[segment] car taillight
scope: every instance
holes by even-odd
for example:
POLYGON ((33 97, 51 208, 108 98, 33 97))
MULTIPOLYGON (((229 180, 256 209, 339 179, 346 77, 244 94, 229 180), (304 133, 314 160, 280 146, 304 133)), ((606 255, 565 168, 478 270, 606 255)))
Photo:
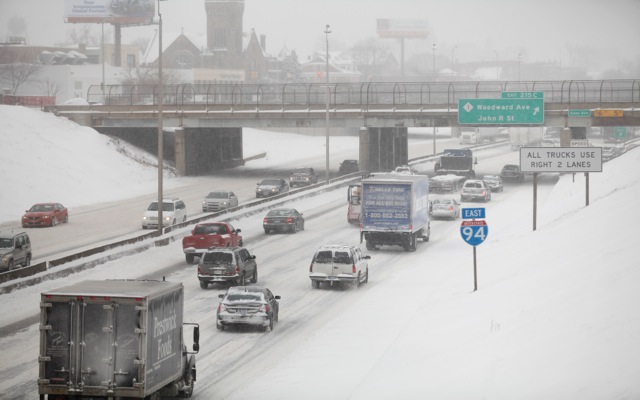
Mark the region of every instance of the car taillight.
POLYGON ((288 217, 287 219, 287 223, 293 223, 293 219, 292 217, 288 217))
POLYGON ((236 266, 236 273, 239 274, 240 272, 240 267, 238 263, 236 266))
POLYGON ((198 265, 197 270, 198 274, 202 274, 202 270, 200 266, 201 265, 198 265))
POLYGON ((313 268, 313 261, 310 265, 309 270, 309 272, 312 272, 313 268))
POLYGON ((352 273, 355 274, 356 272, 356 268, 355 264, 352 264, 352 273))
POLYGON ((453 211, 453 206, 449 206, 449 211, 453 211))
POLYGON ((219 313, 222 311, 222 305, 220 302, 217 309, 218 314, 219 313))
POLYGON ((269 305, 262 305, 260 309, 261 312, 268 313, 269 311, 269 305))
POLYGON ((264 224, 268 223, 268 219, 266 218, 263 219, 263 224, 264 224))

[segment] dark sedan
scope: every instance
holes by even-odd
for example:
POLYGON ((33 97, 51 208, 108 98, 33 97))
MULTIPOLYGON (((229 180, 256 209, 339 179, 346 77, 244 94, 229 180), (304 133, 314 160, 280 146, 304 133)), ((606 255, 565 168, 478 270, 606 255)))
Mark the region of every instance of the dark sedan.
POLYGON ((274 296, 272 292, 267 288, 254 286, 235 286, 229 288, 226 294, 220 294, 221 301, 218 306, 216 318, 216 325, 217 329, 222 330, 231 325, 250 325, 262 327, 265 331, 269 331, 273 330, 274 322, 278 322, 279 306, 279 302, 280 296, 274 296))
POLYGON ((294 209, 286 208, 282 208, 280 209, 276 209, 269 211, 263 220, 263 227, 266 234, 272 232, 292 232, 294 233, 300 230, 304 230, 304 222, 303 214, 294 209))
POLYGON ((255 191, 256 193, 256 198, 274 196, 289 191, 289 185, 285 179, 279 178, 273 178, 269 179, 265 179, 259 183, 258 183, 255 191))

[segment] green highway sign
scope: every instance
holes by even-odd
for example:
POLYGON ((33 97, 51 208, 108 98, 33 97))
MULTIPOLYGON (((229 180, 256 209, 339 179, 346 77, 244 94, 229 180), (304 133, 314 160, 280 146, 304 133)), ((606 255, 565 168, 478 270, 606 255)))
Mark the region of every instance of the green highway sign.
POLYGON ((533 98, 542 99, 544 95, 544 93, 540 91, 527 91, 523 92, 509 91, 505 91, 507 92, 502 92, 501 97, 507 99, 520 99, 533 98))
POLYGON ((458 124, 471 124, 475 125, 490 124, 506 125, 510 124, 514 125, 521 124, 544 124, 544 102, 542 98, 510 99, 498 98, 500 99, 459 99, 458 104, 458 124))
POLYGON ((627 135, 627 131, 626 127, 615 127, 614 130, 614 138, 617 139, 626 139, 627 135))
POLYGON ((568 117, 590 117, 591 115, 591 110, 589 109, 575 109, 573 110, 568 110, 568 117))

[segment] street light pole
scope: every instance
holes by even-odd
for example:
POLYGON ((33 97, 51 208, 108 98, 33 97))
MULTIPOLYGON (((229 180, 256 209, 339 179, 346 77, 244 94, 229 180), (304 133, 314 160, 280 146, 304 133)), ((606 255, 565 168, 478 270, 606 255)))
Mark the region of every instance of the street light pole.
POLYGON ((494 52, 496 55, 496 80, 499 80, 499 55, 497 51, 498 50, 494 50, 494 52))
POLYGON ((451 52, 451 73, 453 76, 454 72, 454 52, 457 48, 457 46, 454 46, 451 52))
POLYGON ((164 101, 163 86, 164 85, 163 78, 162 64, 163 57, 162 34, 162 15, 160 11, 160 0, 157 1, 158 9, 159 23, 158 27, 159 31, 159 48, 158 71, 158 80, 159 84, 158 95, 158 129, 157 133, 158 147, 158 199, 158 232, 161 236, 163 232, 163 155, 163 99, 164 101))
POLYGON ((326 69, 325 73, 326 83, 326 95, 325 93, 326 101, 326 141, 325 145, 326 149, 326 169, 325 176, 327 185, 329 182, 330 157, 329 144, 329 104, 330 100, 329 77, 329 48, 328 35, 331 33, 330 26, 327 24, 324 31, 326 39, 326 69))
POLYGON ((521 66, 522 54, 520 53, 518 53, 518 81, 521 81, 521 66))
POLYGON ((436 72, 435 57, 435 52, 437 49, 437 47, 435 43, 434 42, 432 46, 433 58, 433 76, 435 81, 436 72))

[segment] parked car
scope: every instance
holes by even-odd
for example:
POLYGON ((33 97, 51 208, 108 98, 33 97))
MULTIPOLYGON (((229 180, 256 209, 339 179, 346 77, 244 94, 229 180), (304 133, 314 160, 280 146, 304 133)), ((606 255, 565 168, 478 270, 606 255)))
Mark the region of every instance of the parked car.
POLYGON ((359 287, 363 283, 367 283, 369 278, 368 261, 372 258, 368 255, 365 255, 357 245, 322 245, 316 252, 313 257, 310 265, 309 274, 312 284, 312 288, 317 289, 321 284, 338 285, 350 284, 359 287))
POLYGON ((351 159, 347 159, 342 162, 341 161, 339 168, 339 174, 342 175, 357 172, 359 171, 359 165, 358 160, 351 159))
POLYGON ((304 230, 305 221, 304 220, 303 214, 292 208, 282 208, 280 209, 276 209, 269 211, 263 220, 263 227, 266 234, 272 232, 291 232, 295 233, 300 230, 304 230))
POLYGON ((265 331, 272 331, 275 322, 278 322, 279 310, 279 301, 281 296, 273 294, 268 288, 264 287, 250 286, 252 287, 230 287, 225 294, 220 294, 221 301, 218 306, 216 316, 216 326, 218 330, 223 330, 227 327, 234 325, 248 325, 259 326, 265 331))
POLYGON ((524 182, 524 173, 520 169, 520 165, 510 164, 504 165, 500 174, 501 179, 505 182, 516 182, 520 183, 524 182))
POLYGON ((243 245, 243 239, 240 234, 241 230, 234 228, 231 224, 224 222, 213 222, 209 223, 202 223, 196 225, 189 236, 185 236, 182 240, 182 245, 186 260, 190 264, 194 262, 196 256, 199 256, 208 249, 214 247, 234 247, 243 245))
POLYGON ((500 176, 494 175, 484 175, 483 179, 487 185, 488 185, 492 192, 503 192, 504 188, 502 180, 500 176))
POLYGON ((258 183, 255 191, 256 193, 256 198, 274 196, 289 191, 289 185, 285 179, 279 178, 272 178, 268 179, 265 179, 259 183, 258 183))
MULTIPOLYGON (((185 203, 178 198, 164 198, 162 202, 163 208, 162 207, 163 214, 162 216, 163 220, 162 227, 174 225, 179 222, 185 222, 187 217, 187 211, 185 203)), ((143 215, 142 220, 142 228, 144 229, 158 227, 158 201, 154 200, 149 206, 143 215)))
POLYGON ((202 203, 202 212, 212 212, 224 210, 229 208, 238 206, 238 198, 233 191, 213 191, 208 194, 204 199, 202 203))
POLYGON ((482 180, 473 179, 475 180, 466 180, 461 190, 461 201, 481 200, 487 202, 491 200, 491 191, 487 184, 482 180))
POLYGON ((68 223, 69 218, 68 213, 68 209, 59 203, 39 203, 33 205, 22 217, 22 228, 45 226, 55 226, 59 223, 68 223))
POLYGON ((248 282, 257 283, 258 279, 258 272, 255 254, 253 256, 246 248, 238 246, 239 247, 216 247, 208 249, 200 258, 198 263, 197 274, 201 288, 206 289, 209 284, 219 283, 244 286, 248 282))
POLYGON ((0 271, 8 271, 13 269, 20 265, 24 267, 29 266, 32 257, 31 242, 29 236, 25 232, 19 233, 8 232, 6 233, 0 233, 0 271))
POLYGON ((451 197, 444 198, 436 198, 431 201, 431 213, 432 217, 437 218, 445 218, 455 220, 460 217, 460 203, 455 199, 451 197))
POLYGON ((298 168, 292 171, 289 178, 289 184, 291 188, 298 186, 305 186, 317 183, 318 181, 318 177, 314 169, 310 167, 306 167, 304 168, 298 168))

